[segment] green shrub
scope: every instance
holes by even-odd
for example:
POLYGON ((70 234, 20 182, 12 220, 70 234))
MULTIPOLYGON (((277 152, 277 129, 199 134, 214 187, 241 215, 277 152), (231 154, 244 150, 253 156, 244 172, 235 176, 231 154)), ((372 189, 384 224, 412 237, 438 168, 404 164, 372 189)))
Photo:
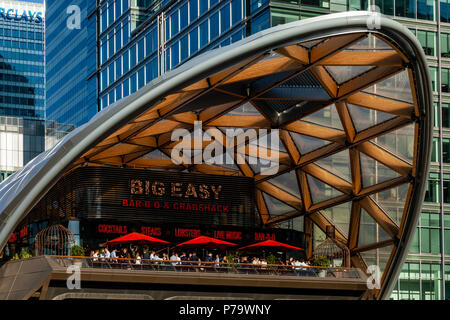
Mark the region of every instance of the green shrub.
POLYGON ((81 246, 75 245, 73 247, 72 245, 71 252, 71 256, 83 256, 85 255, 84 250, 81 246))
POLYGON ((329 267, 331 264, 330 260, 327 257, 323 256, 315 259, 312 263, 313 266, 325 267, 329 267))
POLYGON ((22 259, 31 258, 33 255, 27 251, 23 248, 22 248, 19 255, 20 259, 22 259))
POLYGON ((269 265, 272 264, 277 264, 277 259, 275 255, 271 254, 267 257, 267 259, 266 260, 269 265))

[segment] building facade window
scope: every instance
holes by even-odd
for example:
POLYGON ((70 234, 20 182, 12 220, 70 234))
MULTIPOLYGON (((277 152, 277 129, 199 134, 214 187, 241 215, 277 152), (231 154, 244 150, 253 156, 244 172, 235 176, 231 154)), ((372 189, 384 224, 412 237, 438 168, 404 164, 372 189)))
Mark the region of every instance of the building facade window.
POLYGON ((450 22, 450 0, 440 0, 440 16, 441 22, 450 22))
POLYGON ((400 17, 415 18, 416 16, 416 4, 414 0, 413 1, 409 0, 395 0, 395 15, 400 17))
POLYGON ((420 19, 432 21, 435 21, 436 11, 436 1, 434 0, 417 0, 417 18, 420 19))
POLYGON ((437 92, 438 88, 438 71, 437 67, 431 66, 429 66, 429 68, 432 84, 432 90, 435 92, 437 92))
POLYGON ((262 30, 266 29, 270 27, 270 10, 266 10, 260 14, 256 17, 251 20, 250 25, 250 30, 251 34, 254 34, 262 30))
POLYGON ((271 10, 271 26, 276 26, 281 24, 285 24, 291 22, 296 21, 300 19, 300 12, 296 10, 281 9, 279 8, 274 8, 272 9, 271 10))
POLYGON ((437 137, 433 137, 432 148, 431 162, 440 162, 440 139, 437 137))
POLYGON ((442 103, 442 126, 446 128, 450 128, 450 104, 448 103, 442 103))
POLYGON ((439 263, 417 262, 406 262, 403 267, 395 288, 392 294, 392 298, 403 300, 439 300, 443 297, 441 288, 442 278, 442 267, 439 263))
POLYGON ((442 72, 441 75, 441 79, 442 83, 441 84, 441 88, 442 92, 449 93, 450 91, 450 69, 445 68, 441 68, 442 72))
POLYGON ((375 3, 380 9, 380 12, 387 15, 394 15, 394 0, 376 0, 375 3))
POLYGON ((440 185, 439 174, 437 173, 430 173, 429 178, 427 184, 425 198, 424 202, 440 203, 440 185))
POLYGON ((410 29, 413 34, 415 34, 421 45, 426 55, 432 56, 436 56, 437 54, 436 50, 437 46, 437 33, 432 31, 420 30, 410 29))

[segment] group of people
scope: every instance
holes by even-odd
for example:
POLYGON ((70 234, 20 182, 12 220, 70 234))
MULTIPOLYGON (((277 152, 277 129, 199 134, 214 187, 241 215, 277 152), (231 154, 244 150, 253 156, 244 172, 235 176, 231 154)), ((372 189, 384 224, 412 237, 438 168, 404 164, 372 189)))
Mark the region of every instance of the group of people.
MULTIPOLYGON (((215 254, 208 252, 205 257, 200 258, 195 251, 189 252, 174 252, 169 256, 168 252, 164 252, 160 253, 147 248, 142 250, 136 247, 124 248, 119 250, 113 249, 111 251, 106 247, 98 250, 91 250, 89 255, 93 263, 129 263, 137 265, 146 264, 157 264, 177 266, 188 265, 192 266, 211 267, 217 268, 221 266, 225 266, 232 264, 242 268, 250 267, 267 268, 268 262, 266 258, 261 258, 257 256, 250 257, 245 255, 235 257, 230 261, 231 259, 225 255, 215 254)), ((288 270, 293 270, 298 271, 311 266, 311 262, 291 257, 284 261, 279 259, 274 263, 283 269, 288 270)))

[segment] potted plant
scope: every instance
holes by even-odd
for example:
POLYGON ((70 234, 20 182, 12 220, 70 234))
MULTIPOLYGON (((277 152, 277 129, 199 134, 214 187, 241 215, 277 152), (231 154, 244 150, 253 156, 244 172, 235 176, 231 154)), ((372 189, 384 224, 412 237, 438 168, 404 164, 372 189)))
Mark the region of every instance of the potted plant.
POLYGON ((22 259, 31 258, 32 256, 32 254, 27 251, 23 248, 22 248, 19 255, 20 259, 22 259))
POLYGON ((276 271, 277 269, 277 265, 276 267, 277 261, 277 259, 275 255, 271 253, 266 259, 267 263, 269 266, 268 270, 276 271))
MULTIPOLYGON (((84 254, 84 250, 81 246, 75 245, 71 247, 71 256, 74 257, 82 257, 86 254, 84 254)), ((74 264, 80 267, 81 268, 83 261, 82 259, 74 259, 74 264)))
MULTIPOLYGON (((327 257, 323 256, 321 257, 319 257, 314 260, 313 260, 312 264, 313 266, 322 267, 330 267, 331 263, 329 259, 327 257)), ((319 269, 318 275, 320 276, 318 277, 325 277, 327 272, 327 270, 325 269, 319 269)))
POLYGON ((234 271, 238 266, 238 264, 236 261, 239 256, 239 252, 229 252, 226 256, 227 265, 224 266, 227 268, 229 268, 228 272, 234 271))

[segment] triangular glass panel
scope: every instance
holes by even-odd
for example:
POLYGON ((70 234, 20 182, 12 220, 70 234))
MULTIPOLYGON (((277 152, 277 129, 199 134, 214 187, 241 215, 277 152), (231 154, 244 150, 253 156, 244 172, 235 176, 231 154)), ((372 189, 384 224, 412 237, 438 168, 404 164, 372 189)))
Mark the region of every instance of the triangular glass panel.
POLYGON ((294 170, 289 172, 275 177, 267 181, 282 190, 300 199, 301 198, 298 183, 297 177, 295 172, 294 170))
POLYGON ((234 164, 230 164, 225 163, 221 164, 211 164, 216 167, 225 169, 230 170, 237 172, 239 172, 239 168, 234 164))
POLYGON ((378 137, 372 140, 371 141, 380 146, 394 155, 411 164, 412 164, 414 155, 414 131, 415 133, 414 123, 406 126, 378 137))
POLYGON ((338 84, 341 84, 346 82, 365 73, 374 68, 374 66, 325 66, 325 67, 328 72, 338 84))
POLYGON ((403 184, 401 186, 383 191, 371 196, 371 197, 391 218, 398 226, 400 226, 405 206, 406 199, 410 184, 403 184))
POLYGON ((266 206, 268 210, 271 217, 277 216, 290 212, 295 211, 296 209, 290 206, 271 196, 263 192, 262 192, 266 206))
POLYGON ((271 150, 279 151, 285 153, 287 153, 287 151, 279 136, 279 132, 277 131, 272 132, 268 131, 269 134, 262 134, 260 131, 259 135, 258 140, 252 140, 249 145, 260 147, 267 148, 271 150))
POLYGON ((238 116, 261 116, 261 114, 251 103, 247 102, 234 109, 227 114, 227 115, 238 116))
POLYGON ((274 110, 278 113, 281 113, 294 107, 299 107, 305 101, 299 100, 298 101, 292 100, 266 100, 264 101, 256 101, 257 104, 263 103, 267 105, 270 109, 274 110))
POLYGON ((315 224, 313 224, 313 247, 314 249, 321 243, 326 240, 326 234, 315 224))
POLYGON ((391 77, 363 90, 363 92, 369 93, 383 97, 390 98, 396 100, 404 101, 413 104, 413 99, 411 91, 409 75, 408 71, 404 71, 400 72, 391 77))
POLYGON ((360 41, 348 47, 347 47, 345 51, 368 51, 372 52, 373 51, 394 51, 394 49, 387 43, 377 37, 376 37, 369 33, 368 37, 367 37, 360 41))
POLYGON ((380 271, 380 277, 382 277, 387 264, 394 248, 392 245, 381 248, 365 251, 360 253, 367 266, 369 266, 374 265, 379 267, 380 271))
POLYGON ((336 129, 343 130, 343 127, 336 109, 335 104, 330 105, 325 107, 301 119, 303 121, 309 122, 336 129))
POLYGON ((279 164, 280 163, 275 162, 271 162, 267 160, 267 161, 263 159, 259 159, 248 155, 247 159, 248 163, 252 170, 255 174, 263 174, 270 175, 278 172, 279 164), (273 173, 270 173, 274 171, 277 171, 273 173))
POLYGON ((395 115, 390 114, 359 106, 348 103, 347 106, 352 119, 356 130, 359 132, 387 121, 396 117, 395 115))
POLYGON ((170 159, 170 157, 166 155, 166 154, 162 152, 158 149, 156 149, 152 151, 141 157, 141 158, 150 159, 170 159))
POLYGON ((362 209, 361 210, 360 225, 358 239, 358 247, 390 240, 391 238, 376 222, 367 212, 366 210, 362 209))
POLYGON ((335 189, 329 185, 319 180, 308 174, 307 173, 307 177, 311 199, 314 204, 329 200, 343 195, 343 193, 335 189))
POLYGON ((360 153, 360 157, 362 177, 362 182, 363 188, 365 188, 387 181, 394 179, 400 176, 398 173, 392 170, 381 163, 364 154, 365 153, 360 153))
POLYGON ((332 143, 329 141, 324 140, 304 135, 293 132, 289 132, 293 140, 302 155, 309 153, 313 151, 321 148, 330 144, 332 143))
POLYGON ((263 94, 260 98, 270 98, 274 100, 278 99, 287 100, 285 99, 298 100, 309 100, 312 96, 317 100, 326 100, 330 99, 330 97, 323 87, 310 70, 306 70, 292 78, 288 79, 278 86, 263 94))
POLYGON ((301 217, 298 217, 280 222, 275 224, 276 226, 283 229, 294 230, 302 232, 304 232, 304 216, 299 216, 301 217))
POLYGON ((313 40, 300 43, 301 46, 307 48, 311 48, 324 41, 328 39, 319 39, 317 40, 313 40))
POLYGON ((350 165, 350 159, 348 149, 343 151, 339 152, 327 157, 316 161, 315 164, 326 170, 347 181, 351 183, 352 181, 350 165))
POLYGON ((323 216, 333 225, 337 228, 336 229, 346 237, 348 236, 350 221, 352 202, 348 202, 343 204, 342 204, 320 211, 323 216))

